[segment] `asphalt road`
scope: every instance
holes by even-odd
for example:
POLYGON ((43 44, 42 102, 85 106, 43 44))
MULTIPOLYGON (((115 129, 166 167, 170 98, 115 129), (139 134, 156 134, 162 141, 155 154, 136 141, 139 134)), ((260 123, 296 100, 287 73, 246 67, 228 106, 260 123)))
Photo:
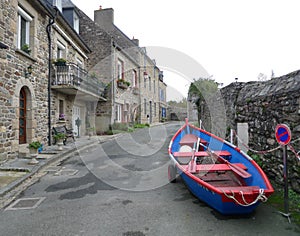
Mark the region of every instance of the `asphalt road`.
POLYGON ((48 166, 47 174, 37 183, 28 188, 12 205, 0 212, 0 235, 109 235, 118 236, 171 235, 282 235, 299 235, 300 232, 294 224, 289 224, 288 221, 267 204, 261 204, 253 214, 244 216, 222 216, 190 194, 180 179, 174 184, 167 183, 167 168, 168 160, 167 149, 170 138, 178 128, 178 124, 170 124, 166 126, 158 126, 150 129, 143 129, 131 134, 126 134, 112 141, 97 145, 74 156, 58 166, 48 166))

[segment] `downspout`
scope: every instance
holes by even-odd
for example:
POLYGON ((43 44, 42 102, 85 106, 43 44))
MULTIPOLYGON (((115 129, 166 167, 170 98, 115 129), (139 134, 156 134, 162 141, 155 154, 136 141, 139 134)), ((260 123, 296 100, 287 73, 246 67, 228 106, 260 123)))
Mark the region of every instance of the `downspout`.
POLYGON ((55 23, 55 18, 56 20, 58 10, 56 9, 55 8, 56 12, 54 18, 50 18, 49 20, 49 24, 46 27, 47 34, 48 38, 48 54, 49 52, 48 59, 48 146, 51 146, 51 106, 51 82, 52 68, 51 70, 52 51, 51 32, 51 28, 54 23, 55 23))
POLYGON ((115 117, 114 116, 115 112, 114 108, 115 110, 115 74, 116 70, 115 65, 116 64, 115 59, 116 61, 115 54, 115 49, 116 47, 115 42, 113 37, 111 37, 111 44, 113 56, 112 57, 112 76, 111 91, 112 95, 111 104, 112 109, 111 112, 111 116, 110 121, 112 125, 115 121, 115 117))

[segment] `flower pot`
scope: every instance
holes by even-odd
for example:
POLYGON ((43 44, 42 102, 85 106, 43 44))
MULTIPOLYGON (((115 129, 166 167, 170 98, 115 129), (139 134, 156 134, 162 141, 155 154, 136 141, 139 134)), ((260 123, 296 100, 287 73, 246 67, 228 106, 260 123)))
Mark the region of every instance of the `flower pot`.
POLYGON ((29 148, 29 151, 31 159, 28 163, 28 164, 33 165, 38 164, 39 162, 39 160, 38 162, 36 158, 38 155, 38 149, 34 148, 29 148))
POLYGON ((63 142, 64 139, 59 139, 57 140, 58 150, 63 150, 62 146, 64 145, 63 142))
POLYGON ((37 157, 38 153, 38 149, 33 148, 29 148, 29 152, 31 157, 33 158, 37 157))

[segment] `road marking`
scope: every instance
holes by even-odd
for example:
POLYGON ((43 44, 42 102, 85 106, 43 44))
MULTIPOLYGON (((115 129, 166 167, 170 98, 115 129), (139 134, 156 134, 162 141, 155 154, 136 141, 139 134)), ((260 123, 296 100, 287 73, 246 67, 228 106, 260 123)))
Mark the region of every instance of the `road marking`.
POLYGON ((40 205, 42 201, 46 199, 46 197, 41 197, 37 198, 21 198, 17 200, 10 205, 4 210, 20 210, 29 209, 33 209, 40 205))

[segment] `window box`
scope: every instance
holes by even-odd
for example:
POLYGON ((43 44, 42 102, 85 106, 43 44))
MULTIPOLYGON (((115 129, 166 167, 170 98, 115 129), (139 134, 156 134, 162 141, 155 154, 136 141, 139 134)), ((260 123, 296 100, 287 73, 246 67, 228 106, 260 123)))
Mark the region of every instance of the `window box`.
POLYGON ((120 79, 118 80, 117 81, 117 86, 122 89, 126 89, 130 86, 130 82, 123 80, 125 79, 120 79))

